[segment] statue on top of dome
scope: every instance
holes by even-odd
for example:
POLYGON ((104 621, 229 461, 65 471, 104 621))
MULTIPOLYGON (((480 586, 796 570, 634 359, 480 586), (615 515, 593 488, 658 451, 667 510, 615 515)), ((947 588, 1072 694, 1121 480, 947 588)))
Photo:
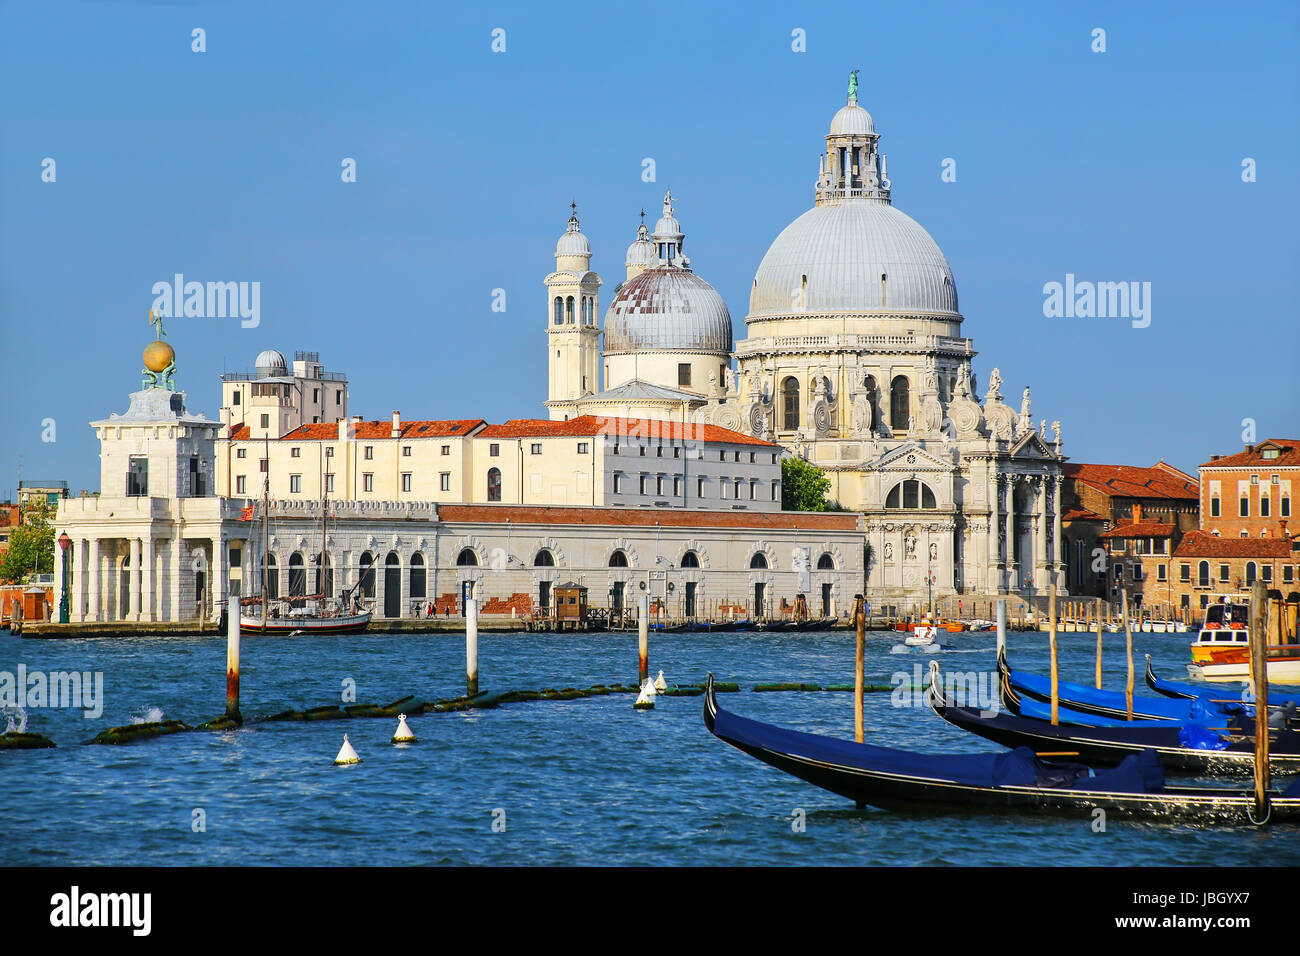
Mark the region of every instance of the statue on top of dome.
POLYGON ((848 101, 856 104, 858 92, 858 76, 859 70, 855 69, 850 71, 848 87, 848 101))

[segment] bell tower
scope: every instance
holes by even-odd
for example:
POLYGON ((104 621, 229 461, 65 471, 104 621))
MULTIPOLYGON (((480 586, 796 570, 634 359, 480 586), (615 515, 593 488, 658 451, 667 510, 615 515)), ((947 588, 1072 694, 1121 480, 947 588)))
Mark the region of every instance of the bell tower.
POLYGON ((581 231, 576 211, 576 203, 571 203, 572 213, 565 232, 558 240, 555 253, 556 270, 546 277, 547 303, 546 309, 549 387, 547 406, 552 420, 566 420, 573 416, 573 402, 598 390, 599 348, 598 295, 601 279, 590 267, 591 253, 589 241, 581 231))

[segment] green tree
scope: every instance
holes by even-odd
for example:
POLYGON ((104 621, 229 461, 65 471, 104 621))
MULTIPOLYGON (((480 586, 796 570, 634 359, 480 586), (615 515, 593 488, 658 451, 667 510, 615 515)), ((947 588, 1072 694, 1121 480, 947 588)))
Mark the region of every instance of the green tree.
POLYGON ((0 582, 13 583, 22 581, 26 575, 34 573, 52 573, 54 566, 55 537, 53 524, 54 508, 47 501, 40 501, 25 508, 19 525, 11 531, 8 549, 0 559, 0 582))
POLYGON ((829 505, 826 496, 830 488, 830 480, 822 471, 815 466, 797 457, 784 457, 782 461, 782 509, 786 511, 827 511, 829 505))

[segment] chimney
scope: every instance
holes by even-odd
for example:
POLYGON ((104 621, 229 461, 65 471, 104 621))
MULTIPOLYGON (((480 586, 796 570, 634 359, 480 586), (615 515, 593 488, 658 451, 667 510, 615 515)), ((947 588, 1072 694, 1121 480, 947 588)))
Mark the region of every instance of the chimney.
POLYGON ((1133 524, 1141 521, 1142 513, 1142 506, 1140 502, 1134 502, 1131 507, 1133 524))
POLYGON ((1246 447, 1246 452, 1253 454, 1256 448, 1255 444, 1247 444, 1246 447))
POLYGON ((337 422, 338 430, 338 441, 342 442, 347 439, 347 420, 343 418, 339 418, 337 422))
POLYGON ((400 411, 395 410, 392 415, 392 426, 390 434, 390 438, 398 438, 401 434, 401 428, 400 411))
POLYGON ((1211 461, 1215 461, 1219 460, 1221 456, 1217 454, 1212 454, 1210 459, 1211 461))
POLYGON ((1282 519, 1279 521, 1281 537, 1286 540, 1289 540, 1290 536, 1288 529, 1288 523, 1287 519, 1282 519))

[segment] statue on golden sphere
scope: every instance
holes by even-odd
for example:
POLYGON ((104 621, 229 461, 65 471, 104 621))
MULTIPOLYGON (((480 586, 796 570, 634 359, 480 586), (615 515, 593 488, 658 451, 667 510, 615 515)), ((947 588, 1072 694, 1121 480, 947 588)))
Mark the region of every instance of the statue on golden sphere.
POLYGON ((149 317, 151 328, 155 330, 156 339, 146 346, 143 353, 142 389, 162 388, 174 391, 175 352, 172 346, 164 341, 163 317, 150 310, 149 317))

